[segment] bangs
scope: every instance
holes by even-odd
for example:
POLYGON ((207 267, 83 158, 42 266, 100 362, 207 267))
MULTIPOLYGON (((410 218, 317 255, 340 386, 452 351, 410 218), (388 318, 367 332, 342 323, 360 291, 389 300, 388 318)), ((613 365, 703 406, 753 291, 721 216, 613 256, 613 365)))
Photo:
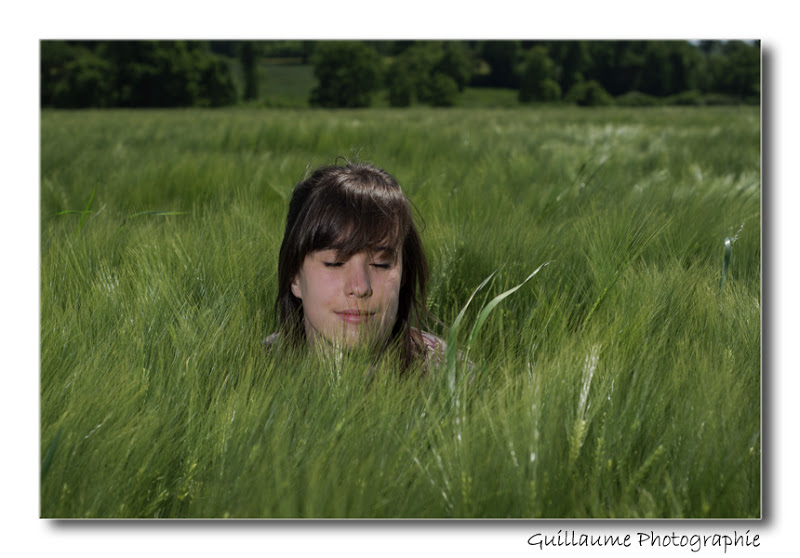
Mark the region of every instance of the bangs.
POLYGON ((350 193, 346 196, 321 194, 309 205, 307 214, 298 223, 301 240, 299 244, 302 256, 315 251, 333 249, 346 258, 363 251, 373 251, 398 252, 411 226, 411 214, 407 203, 402 194, 384 191, 379 193, 373 190, 367 193, 350 193))

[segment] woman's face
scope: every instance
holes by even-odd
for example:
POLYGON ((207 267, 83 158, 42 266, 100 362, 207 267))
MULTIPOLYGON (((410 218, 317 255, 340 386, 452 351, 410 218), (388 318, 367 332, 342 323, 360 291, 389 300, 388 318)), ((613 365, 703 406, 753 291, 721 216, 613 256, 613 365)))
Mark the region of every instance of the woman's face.
POLYGON ((397 318, 399 295, 402 279, 402 255, 400 251, 382 250, 359 252, 347 259, 341 258, 336 250, 331 249, 313 252, 307 255, 291 286, 292 293, 302 301, 306 337, 312 344, 323 338, 330 342, 347 346, 354 346, 363 342, 376 343, 388 338, 397 318))

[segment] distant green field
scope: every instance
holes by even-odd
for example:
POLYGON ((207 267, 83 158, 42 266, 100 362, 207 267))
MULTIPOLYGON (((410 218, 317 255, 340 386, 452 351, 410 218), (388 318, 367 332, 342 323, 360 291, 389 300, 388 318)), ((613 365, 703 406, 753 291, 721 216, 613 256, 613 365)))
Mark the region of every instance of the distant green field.
MULTIPOLYGON (((761 516, 760 121, 757 107, 675 109, 519 109, 219 110, 43 111, 41 118, 41 510, 42 517, 261 517, 721 518, 761 516), (432 271, 428 307, 446 324, 452 324, 478 284, 498 270, 469 306, 456 337, 463 351, 480 308, 546 262, 550 263, 491 313, 470 349, 471 371, 457 360, 420 382, 396 378, 392 363, 380 362, 372 385, 364 382, 365 364, 357 357, 335 365, 306 356, 264 355, 259 341, 274 330, 277 258, 288 196, 307 168, 330 163, 339 155, 371 161, 395 174, 424 219, 423 236, 432 271), (733 240, 723 288, 721 284, 725 238, 733 240)), ((446 328, 432 324, 433 332, 446 337, 446 328)))
POLYGON ((261 96, 270 104, 286 103, 288 106, 307 106, 310 93, 316 82, 313 73, 313 66, 296 64, 270 64, 260 66, 260 84, 259 91, 261 96), (298 103, 297 105, 291 103, 298 103))
MULTIPOLYGON (((259 106, 278 108, 308 108, 310 93, 316 82, 313 72, 313 66, 309 64, 301 64, 299 59, 291 59, 279 62, 274 60, 263 61, 258 67, 258 101, 247 101, 259 106)), ((232 59, 230 63, 233 77, 241 96, 244 90, 244 75, 239 59, 232 59)))

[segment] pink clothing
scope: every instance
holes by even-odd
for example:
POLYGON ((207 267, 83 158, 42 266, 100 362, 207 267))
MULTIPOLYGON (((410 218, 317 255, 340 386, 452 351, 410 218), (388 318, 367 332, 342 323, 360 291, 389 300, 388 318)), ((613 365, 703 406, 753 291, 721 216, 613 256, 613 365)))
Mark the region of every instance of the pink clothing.
POLYGON ((436 363, 437 364, 443 364, 446 352, 446 344, 444 340, 429 333, 424 331, 420 331, 426 350, 426 356, 428 360, 436 363))

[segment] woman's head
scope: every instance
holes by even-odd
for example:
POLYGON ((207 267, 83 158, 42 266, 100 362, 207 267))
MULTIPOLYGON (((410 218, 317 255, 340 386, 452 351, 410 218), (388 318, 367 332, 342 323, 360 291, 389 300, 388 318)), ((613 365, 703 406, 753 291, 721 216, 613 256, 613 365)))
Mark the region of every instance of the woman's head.
POLYGON ((296 185, 290 202, 285 231, 279 257, 277 305, 282 329, 294 342, 315 341, 320 338, 347 345, 400 337, 409 361, 414 348, 411 328, 423 310, 428 268, 421 241, 413 221, 411 205, 395 179, 385 171, 366 164, 347 164, 343 166, 332 165, 320 168, 296 185))

